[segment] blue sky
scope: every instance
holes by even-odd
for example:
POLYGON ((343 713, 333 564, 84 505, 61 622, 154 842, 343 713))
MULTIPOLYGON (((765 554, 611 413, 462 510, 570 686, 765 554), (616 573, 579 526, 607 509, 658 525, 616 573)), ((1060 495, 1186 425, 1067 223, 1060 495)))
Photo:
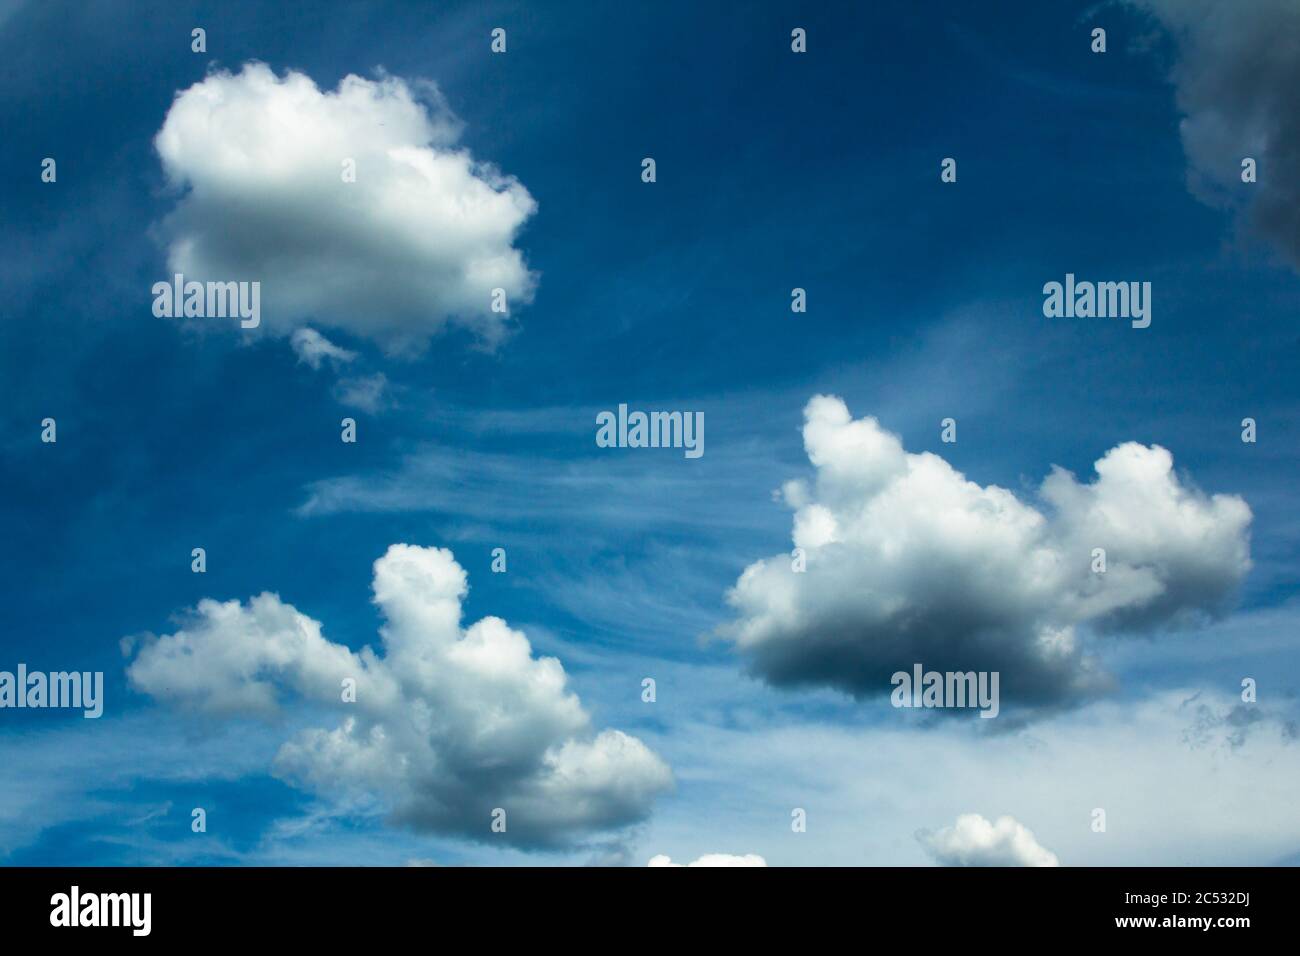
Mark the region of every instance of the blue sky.
POLYGON ((1 667, 105 672, 106 713, 0 710, 0 858, 9 863, 576 863, 759 853, 770 863, 923 864, 935 858, 915 835, 970 813, 1014 817, 1065 863, 1271 864, 1300 854, 1300 827, 1286 811, 1296 780, 1297 425, 1297 234, 1268 226, 1294 197, 1296 120, 1269 84, 1296 71, 1294 50, 1261 57, 1257 111, 1242 113, 1223 79, 1257 39, 1295 22, 1286 3, 1260 3, 1227 44, 1221 10, 1198 20, 1164 4, 697 4, 248 4, 0 4, 4 308, 0 325, 1 667), (979 486, 1000 486, 1030 504, 1054 464, 1090 482, 1094 462, 1125 441, 1169 449, 1180 482, 1249 505, 1249 562, 1223 606, 1118 636, 1082 622, 1078 638, 1112 678, 1110 687, 992 734, 965 718, 934 722, 828 685, 783 686, 724 635, 740 613, 726 596, 748 565, 791 550, 791 513, 773 491, 815 473, 799 431, 815 394, 840 396, 855 419, 871 415, 911 453, 933 452, 979 486), (385 348, 360 317, 293 316, 356 357, 314 368, 296 355, 283 324, 251 337, 221 319, 177 322, 152 315, 152 283, 169 278, 170 219, 187 190, 168 181, 154 141, 181 91, 254 61, 332 92, 346 75, 397 78, 461 125, 457 146, 523 184, 537 208, 508 239, 536 280, 532 300, 511 308, 508 335, 493 348, 470 328, 435 329, 425 350, 385 348), (312 703, 286 705, 274 719, 194 713, 128 680, 122 638, 178 633, 200 600, 243 601, 269 590, 352 652, 379 642, 371 566, 395 543, 450 549, 469 577, 463 624, 496 615, 562 664, 595 729, 620 728, 662 757, 675 782, 634 814, 539 847, 393 817, 392 793, 378 784, 339 794, 291 782, 274 767, 282 745, 306 728, 338 723, 312 703), (618 406, 703 411, 707 453, 595 447, 594 414, 618 406), (1043 317, 1042 285, 1065 276, 1153 283, 1153 323, 1043 317), (383 375, 383 395, 368 407, 341 400, 348 382, 383 375), (1236 183, 1238 157, 1260 153, 1260 184, 1236 183), (1246 676, 1260 680, 1258 711, 1235 711, 1246 676), (208 833, 190 832, 190 808, 208 809, 208 833), (341 417, 356 417, 358 442, 339 442, 341 417), (1108 832, 1089 830, 1092 808, 1108 807, 1108 832), (509 571, 491 573, 492 548, 507 548, 509 571), (940 182, 942 158, 957 158, 958 182, 940 182), (807 289, 808 312, 791 313, 791 288, 807 289), (39 441, 43 418, 58 420, 57 444, 39 441), (207 549, 207 573, 191 573, 191 548, 207 549), (508 30, 507 53, 490 52, 492 28, 508 30), (792 28, 807 29, 808 53, 790 51, 792 28), (958 442, 941 442, 939 421, 957 419, 958 442), (808 809, 808 832, 791 832, 793 807, 808 809), (57 158, 57 182, 41 182, 41 158, 57 158), (190 51, 192 28, 207 29, 207 51, 190 51), (1240 441, 1244 417, 1258 422, 1258 442, 1240 441), (1106 53, 1089 50, 1096 26, 1108 30, 1106 53), (656 159, 657 182, 641 182, 645 156, 656 159), (644 677, 657 680, 657 701, 641 701, 644 677))

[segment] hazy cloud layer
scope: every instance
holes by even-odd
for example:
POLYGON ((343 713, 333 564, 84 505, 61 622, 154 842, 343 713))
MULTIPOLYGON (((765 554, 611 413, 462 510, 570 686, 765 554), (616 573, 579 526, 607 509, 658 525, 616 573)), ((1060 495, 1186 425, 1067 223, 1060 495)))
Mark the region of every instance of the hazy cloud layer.
POLYGON ((183 194, 162 224, 170 270, 200 281, 261 281, 263 326, 285 335, 309 321, 378 342, 390 352, 418 351, 449 322, 465 327, 491 345, 507 332, 508 315, 492 311, 492 289, 505 289, 507 307, 530 300, 536 280, 513 241, 537 205, 523 185, 455 146, 459 126, 442 105, 434 87, 385 76, 373 81, 348 74, 334 91, 323 91, 307 76, 293 70, 278 78, 266 64, 249 63, 239 73, 215 72, 177 95, 154 142, 168 180, 183 194), (344 161, 355 163, 355 182, 344 182, 344 161))
POLYGON ((1217 613, 1226 606, 1249 566, 1248 531, 1252 513, 1242 499, 1230 495, 1207 496, 1179 480, 1168 450, 1131 443, 1120 444, 1096 462, 1097 480, 1085 485, 1056 468, 1040 486, 1041 509, 1005 489, 974 484, 933 453, 911 454, 871 417, 854 420, 840 398, 817 395, 805 407, 804 444, 816 472, 814 482, 788 481, 782 494, 794 513, 793 544, 806 554, 806 572, 795 572, 789 553, 751 563, 727 596, 739 618, 722 629, 759 675, 776 685, 827 685, 864 697, 888 693, 890 674, 919 664, 938 671, 999 671, 1003 702, 1056 706, 1097 692, 1107 681, 1080 646, 1076 631, 1147 633, 1217 613), (1097 547, 1106 551, 1106 572, 1092 570, 1097 547))
POLYGON ((390 806, 395 820, 419 829, 528 845, 563 845, 595 831, 621 827, 645 818, 655 797, 672 786, 668 766, 637 739, 612 729, 595 733, 558 660, 534 657, 529 640, 497 617, 487 617, 462 630, 460 619, 467 577, 448 550, 396 544, 374 564, 374 594, 387 622, 381 630, 383 657, 366 648, 356 653, 323 637, 320 624, 266 592, 245 603, 203 600, 183 628, 146 644, 127 670, 131 686, 169 704, 217 717, 243 716, 274 717, 289 697, 340 713, 337 727, 306 730, 282 746, 275 760, 275 774, 310 791, 339 798, 373 793, 390 806), (506 810, 506 833, 491 834, 492 811, 506 810), (342 702, 343 681, 356 680, 355 703, 342 702))
POLYGON ((1213 0, 1132 0, 1137 6, 1150 12, 1172 33, 1179 56, 1172 72, 1178 108, 1183 114, 1180 131, 1189 166, 1188 183, 1196 195, 1214 205, 1248 204, 1249 221, 1300 269, 1300 41, 1300 4, 1292 0, 1253 0, 1241 3, 1224 3, 1213 0), (1241 183, 1241 161, 1248 156, 1258 161, 1258 178, 1255 184, 1241 183))
POLYGON ((1042 867, 1060 866, 1057 857, 1038 843, 1032 832, 1010 816, 1002 816, 992 823, 979 814, 963 814, 957 818, 955 825, 943 828, 936 832, 923 831, 916 836, 934 860, 943 866, 1042 867))
POLYGON ((1192 721, 1181 737, 1191 747, 1224 747, 1234 750, 1240 750, 1250 738, 1269 728, 1275 730, 1282 742, 1287 743, 1300 739, 1300 723, 1285 710, 1254 702, 1235 702, 1229 707, 1218 706, 1213 702, 1200 700, 1203 695, 1198 693, 1183 703, 1182 708, 1191 711, 1192 721))

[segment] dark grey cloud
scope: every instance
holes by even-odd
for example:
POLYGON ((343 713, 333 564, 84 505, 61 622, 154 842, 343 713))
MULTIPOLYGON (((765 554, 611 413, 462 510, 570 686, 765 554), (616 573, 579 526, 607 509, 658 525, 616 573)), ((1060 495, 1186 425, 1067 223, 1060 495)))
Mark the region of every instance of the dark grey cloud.
POLYGON ((1273 243, 1300 269, 1300 4, 1293 0, 1131 0, 1136 6, 1151 13, 1172 36, 1178 52, 1171 74, 1182 119, 1180 130, 1188 162, 1188 184, 1196 195, 1210 204, 1242 208, 1248 224, 1273 243), (1251 185, 1241 183, 1241 160, 1247 156, 1258 160, 1258 181, 1251 185))

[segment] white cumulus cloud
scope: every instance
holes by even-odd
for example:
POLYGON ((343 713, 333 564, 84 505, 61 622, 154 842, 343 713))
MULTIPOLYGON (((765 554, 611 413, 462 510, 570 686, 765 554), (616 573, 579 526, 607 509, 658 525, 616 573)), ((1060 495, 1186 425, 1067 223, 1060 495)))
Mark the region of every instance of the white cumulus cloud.
POLYGON ((673 862, 669 856, 660 854, 651 858, 647 865, 653 867, 767 867, 766 861, 762 856, 751 854, 741 856, 725 854, 706 854, 697 859, 685 864, 673 862))
POLYGON ((420 829, 534 846, 565 845, 595 831, 621 827, 646 818, 654 798, 672 786, 668 765, 637 739, 614 729, 595 733, 557 658, 534 657, 527 637, 493 616, 461 628, 461 603, 468 589, 465 573, 448 550, 395 544, 374 565, 374 600, 383 613, 382 656, 367 647, 356 653, 323 637, 320 624, 268 592, 243 603, 201 600, 192 618, 174 633, 146 642, 127 671, 131 685, 163 702, 209 715, 275 717, 289 698, 338 713, 337 726, 307 729, 283 744, 273 765, 277 776, 315 793, 342 798, 373 794, 389 805, 394 821, 420 829), (505 833, 490 833, 495 809, 505 809, 505 833), (355 702, 344 702, 343 686, 355 680, 355 702))
POLYGON ((1232 495, 1206 495, 1178 479, 1169 452, 1158 446, 1119 444, 1096 462, 1097 480, 1086 484, 1057 468, 1041 483, 1039 504, 1023 501, 1007 489, 973 483, 934 453, 911 454, 872 417, 854 420, 840 398, 817 395, 805 406, 804 444, 817 474, 812 482, 791 481, 782 490, 793 513, 793 545, 805 552, 806 571, 796 572, 790 553, 761 560, 747 567, 727 597, 739 616, 720 631, 736 645, 754 671, 775 685, 829 685, 862 697, 888 693, 891 674, 920 664, 937 671, 998 671, 1003 702, 1048 707, 1078 700, 1103 688, 1108 680, 1082 648, 1078 631, 1148 633, 1221 612, 1250 566, 1248 536, 1251 513, 1244 501, 1232 495), (1094 571, 1094 549, 1105 550, 1105 573, 1094 571))
POLYGON ((506 308, 531 300, 536 280, 513 241, 537 205, 524 186, 456 146, 459 128, 429 83, 412 85, 390 75, 371 80, 348 74, 333 91, 319 89, 310 77, 292 70, 279 77, 265 64, 249 63, 237 73, 218 71, 177 94, 154 141, 166 175, 181 197, 161 225, 170 269, 196 281, 261 281, 262 326, 285 336, 308 321, 377 342, 390 353, 419 351, 449 323, 464 327, 491 346, 507 332, 508 314, 492 310, 493 289, 504 289, 506 308), (355 169, 355 181, 345 181, 345 169, 355 169))
POLYGON ((963 814, 958 817, 955 824, 934 832, 924 831, 917 834, 919 841, 936 862, 945 866, 1027 867, 1059 867, 1057 857, 1038 843, 1032 832, 1010 816, 1003 816, 992 822, 978 814, 963 814))

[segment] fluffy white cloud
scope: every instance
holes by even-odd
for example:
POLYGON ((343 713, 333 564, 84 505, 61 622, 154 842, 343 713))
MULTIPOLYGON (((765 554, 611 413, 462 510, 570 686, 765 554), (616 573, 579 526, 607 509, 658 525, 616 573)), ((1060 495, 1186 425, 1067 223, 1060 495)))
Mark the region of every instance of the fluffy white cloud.
POLYGON ((492 289, 505 289, 507 307, 530 300, 536 281, 512 243, 537 205, 524 186, 455 146, 459 128, 428 83, 413 89, 399 78, 383 76, 373 81, 349 74, 334 91, 321 91, 308 76, 291 70, 279 78, 264 64, 249 63, 239 73, 215 72, 177 95, 154 142, 168 180, 184 194, 162 224, 170 269, 197 281, 261 281, 263 326, 286 335, 308 320, 378 342, 390 352, 419 350, 449 322, 467 328, 491 345, 507 331, 508 315, 492 311, 492 289), (344 161, 355 163, 355 182, 344 182, 344 161))
POLYGON ((127 671, 132 686, 170 704, 212 715, 273 717, 288 696, 337 711, 342 720, 333 729, 312 728, 283 744, 275 760, 275 772, 285 780, 320 794, 344 797, 375 793, 391 807, 394 820, 417 828, 487 839, 494 808, 506 810, 506 832, 491 836, 521 845, 563 845, 593 831, 619 827, 645 818, 655 797, 672 785, 669 767, 639 740, 613 729, 596 733, 556 658, 534 658, 528 638, 493 616, 461 629, 461 602, 467 591, 466 575, 448 550, 395 544, 374 565, 374 598, 384 615, 382 658, 367 647, 357 653, 323 638, 320 624, 267 592, 244 603, 204 600, 181 630, 146 643, 127 671), (347 679, 355 680, 355 702, 343 702, 342 686, 347 679))
POLYGON ((1225 4, 1212 0, 1130 0, 1135 5, 1152 13, 1174 37, 1180 53, 1172 72, 1179 110, 1185 115, 1179 127, 1189 165, 1188 182, 1197 197, 1213 205, 1248 205, 1253 224, 1300 268, 1300 146, 1300 45, 1292 39, 1300 34, 1300 4, 1292 0, 1252 0, 1248 3, 1225 4), (1241 183, 1241 161, 1250 156, 1258 162, 1258 180, 1253 184, 1241 183))
POLYGON ((1108 680, 1080 647, 1076 630, 1147 632, 1220 611, 1248 569, 1249 507, 1237 496, 1203 494, 1179 481, 1167 450, 1126 442, 1096 462, 1097 479, 1089 485, 1056 468, 1041 486, 1042 510, 1000 487, 974 484, 935 454, 910 454, 872 418, 853 419, 841 399, 817 395, 805 407, 804 443, 817 475, 813 483, 788 482, 783 495, 794 511, 793 544, 806 552, 806 572, 797 573, 788 554, 750 564, 727 596, 739 618, 722 629, 762 677, 777 685, 823 684, 864 696, 888 693, 890 674, 919 664, 938 671, 999 671, 1003 702, 1035 706, 1058 705, 1098 691, 1108 680), (1093 550, 1106 549, 1106 572, 1093 572, 1093 550))
POLYGON ((695 860, 685 864, 673 862, 668 855, 657 855, 651 858, 647 865, 653 867, 767 867, 766 861, 762 856, 751 854, 741 856, 725 854, 706 854, 695 860))
POLYGON ((945 827, 938 831, 917 833, 918 839, 936 861, 944 866, 1043 867, 1060 866, 1057 857, 1038 843, 1032 832, 1010 816, 1002 816, 994 824, 978 814, 964 814, 958 817, 954 826, 945 827))

